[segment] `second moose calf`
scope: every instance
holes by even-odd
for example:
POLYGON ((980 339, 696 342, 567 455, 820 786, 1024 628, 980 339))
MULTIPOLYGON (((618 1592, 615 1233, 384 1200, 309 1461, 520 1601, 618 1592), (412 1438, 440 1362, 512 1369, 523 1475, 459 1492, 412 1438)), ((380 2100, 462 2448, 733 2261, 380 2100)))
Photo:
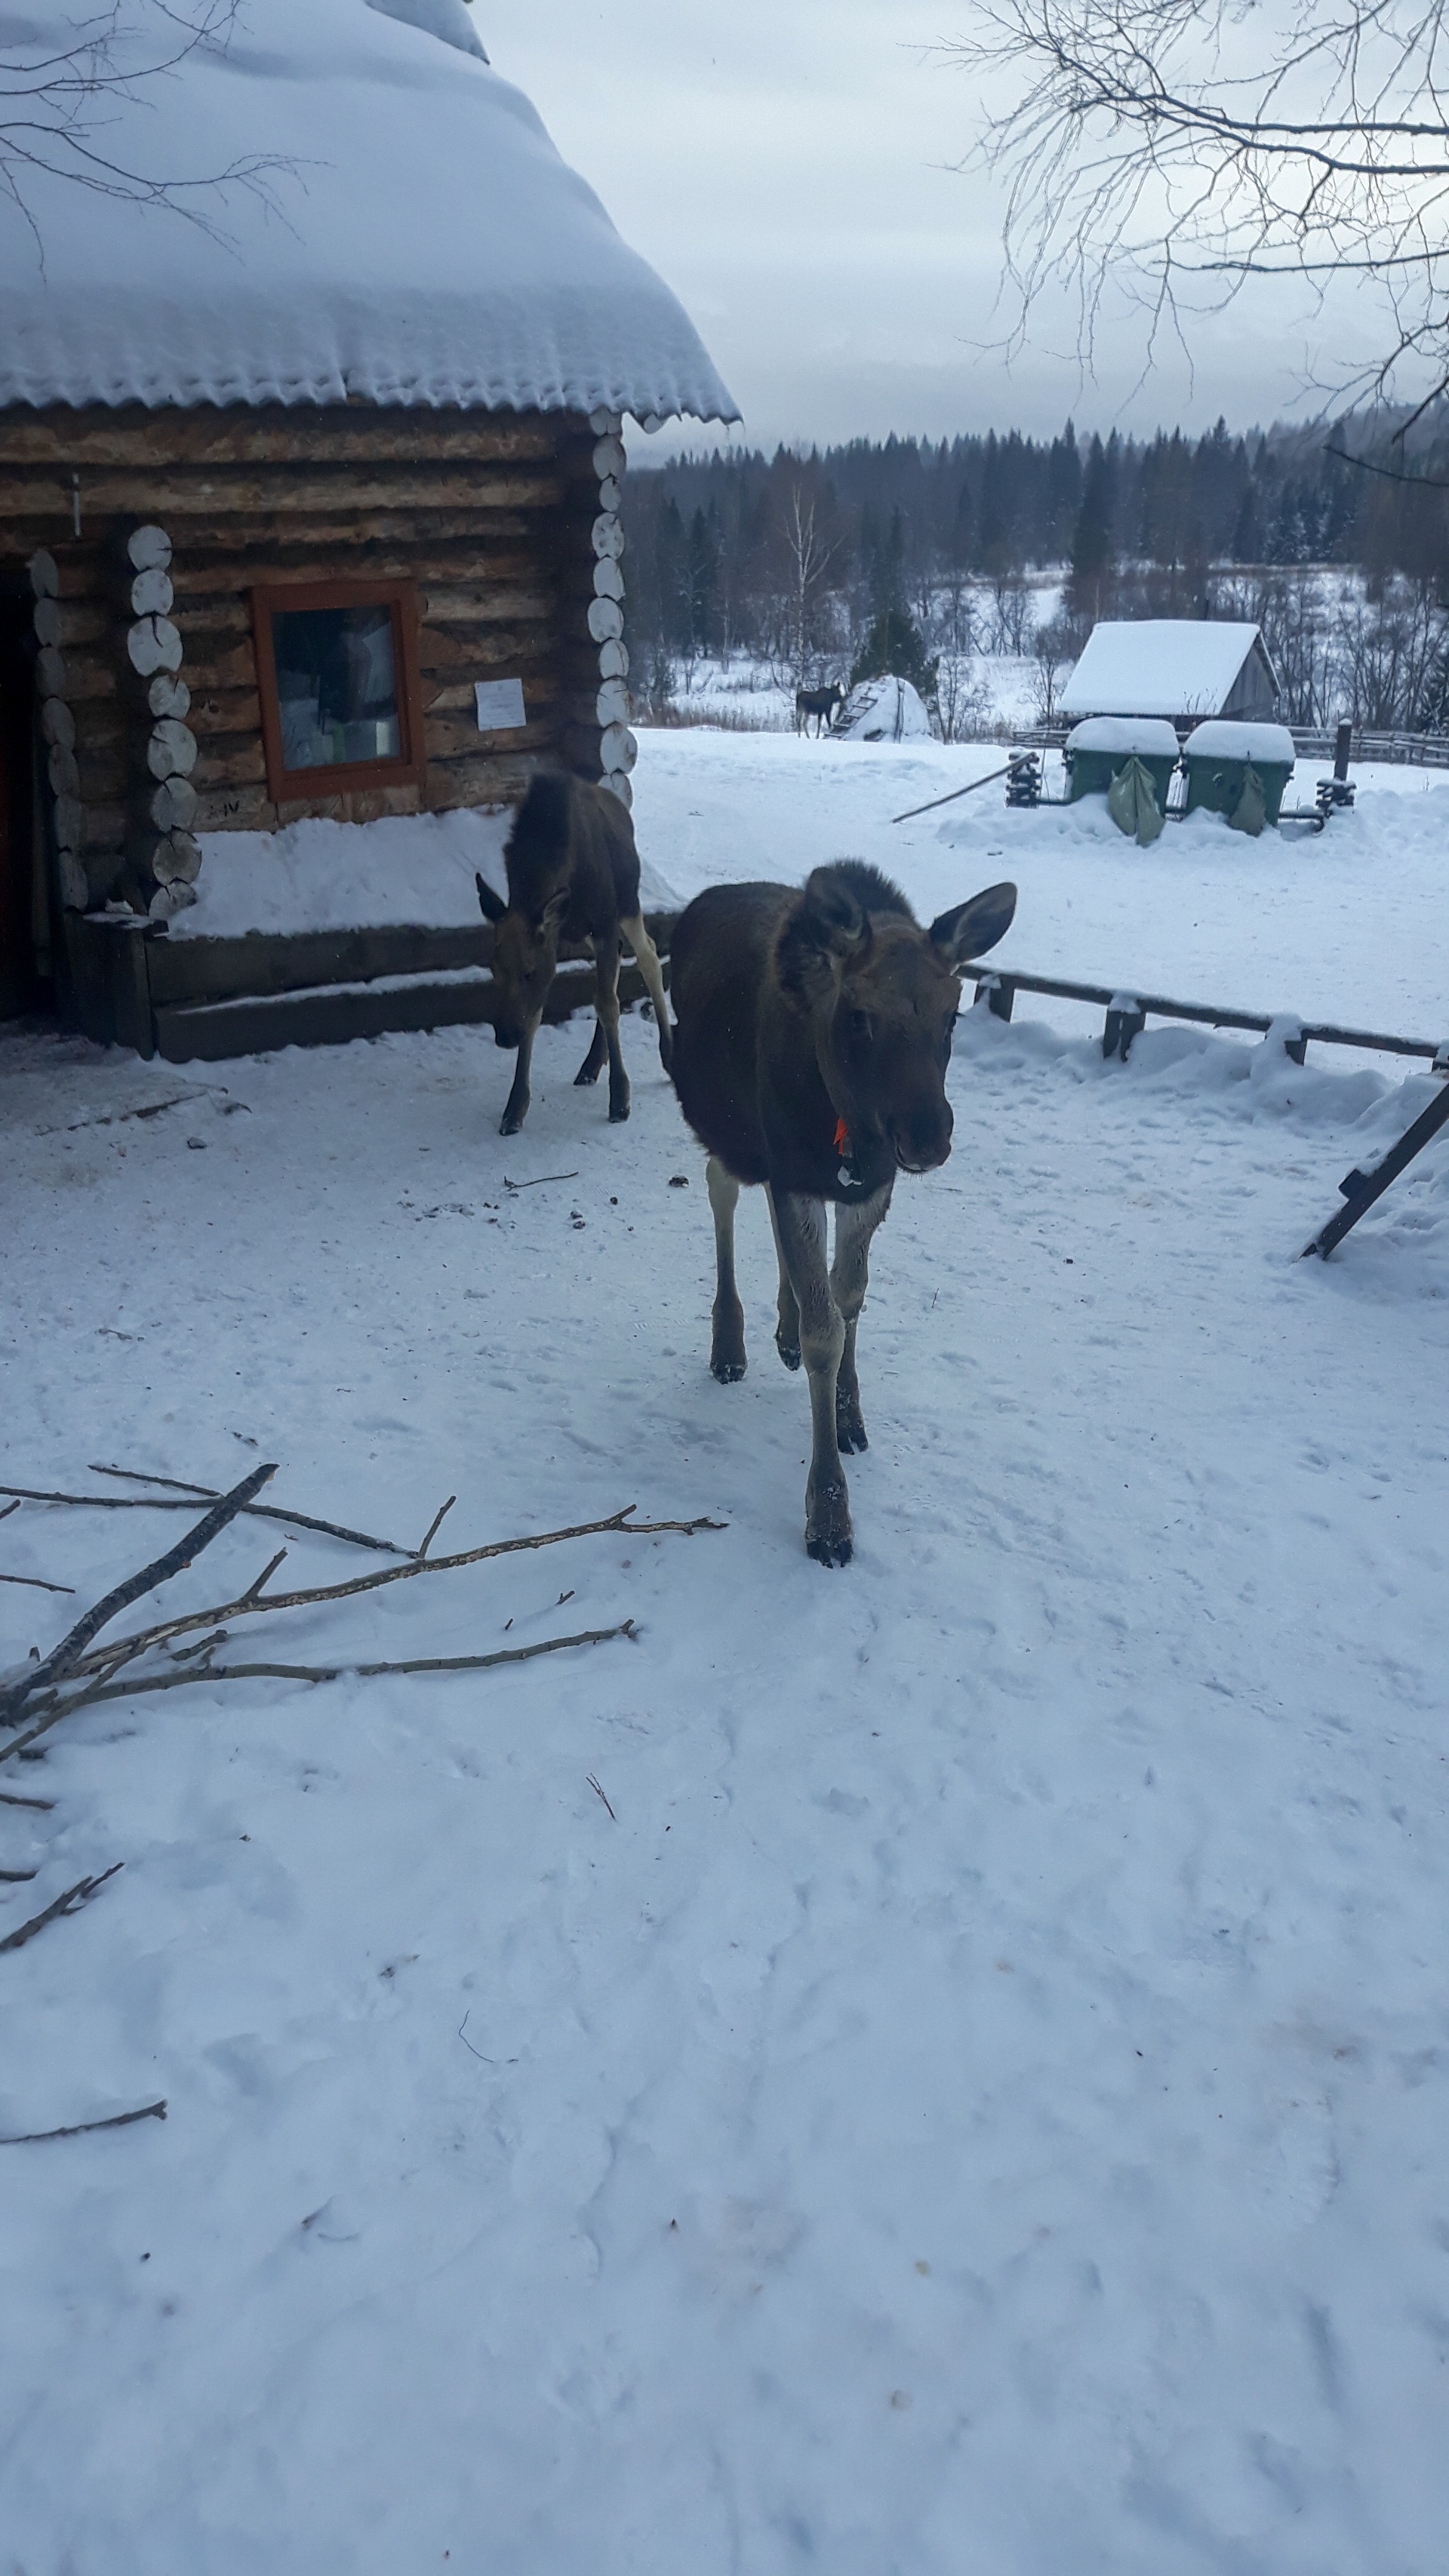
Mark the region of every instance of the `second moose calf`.
POLYGON ((597 963, 596 1029, 575 1084, 592 1085, 609 1060, 609 1120, 619 1123, 630 1116, 630 1088, 620 1045, 618 983, 621 936, 627 940, 639 964, 655 1011, 661 1063, 668 1074, 672 1065, 670 1021, 659 960, 640 910, 640 863, 629 813, 611 792, 564 774, 544 773, 534 777, 514 818, 505 852, 508 892, 506 903, 477 875, 479 906, 494 927, 495 1043, 518 1052, 518 1064, 501 1123, 501 1134, 517 1134, 529 1108, 532 1049, 563 944, 591 942, 597 963))

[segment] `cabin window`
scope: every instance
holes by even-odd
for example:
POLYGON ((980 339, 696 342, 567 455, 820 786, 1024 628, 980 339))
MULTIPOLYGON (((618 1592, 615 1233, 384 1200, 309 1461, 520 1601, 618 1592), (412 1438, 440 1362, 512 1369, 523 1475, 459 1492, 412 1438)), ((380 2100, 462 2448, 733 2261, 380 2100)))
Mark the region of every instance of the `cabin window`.
POLYGON ((370 585, 343 583, 259 586, 251 594, 269 791, 275 803, 366 786, 417 783, 422 773, 422 726, 418 691, 415 599, 411 583, 370 585))

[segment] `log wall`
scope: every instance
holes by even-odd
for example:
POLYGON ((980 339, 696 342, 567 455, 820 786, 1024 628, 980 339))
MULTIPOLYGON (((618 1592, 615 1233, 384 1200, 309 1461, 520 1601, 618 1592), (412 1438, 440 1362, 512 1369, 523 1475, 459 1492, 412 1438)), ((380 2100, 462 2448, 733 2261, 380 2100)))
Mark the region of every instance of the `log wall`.
POLYGON ((618 569, 618 421, 611 415, 426 412, 357 404, 341 408, 0 410, 0 570, 43 556, 56 575, 48 609, 49 693, 73 717, 78 859, 61 899, 95 904, 118 892, 139 908, 152 908, 135 823, 154 787, 157 709, 128 657, 137 563, 126 551, 138 528, 164 532, 189 727, 196 740, 193 830, 274 829, 308 813, 364 822, 381 814, 512 802, 543 760, 609 780, 626 799, 633 746, 620 721, 621 587, 618 569), (374 577, 416 582, 426 768, 421 786, 387 787, 275 804, 268 795, 248 594, 254 582, 374 577), (528 722, 521 732, 479 734, 473 682, 520 677, 528 722))

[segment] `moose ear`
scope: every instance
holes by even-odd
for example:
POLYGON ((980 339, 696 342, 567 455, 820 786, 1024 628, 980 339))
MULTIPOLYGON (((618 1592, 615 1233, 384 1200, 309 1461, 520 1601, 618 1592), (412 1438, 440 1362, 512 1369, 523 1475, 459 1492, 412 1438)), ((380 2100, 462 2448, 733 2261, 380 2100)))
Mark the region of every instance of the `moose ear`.
POLYGON ((475 872, 475 880, 481 913, 489 922, 496 925, 503 919, 507 910, 507 905, 488 884, 480 872, 475 872))
POLYGON ((1017 887, 1006 881, 987 889, 942 915, 932 925, 929 935, 933 946, 944 952, 948 962, 954 966, 982 955, 998 943, 1011 925, 1017 902, 1017 887))
POLYGON ((869 917, 838 871, 828 866, 815 869, 807 880, 799 920, 800 932, 829 956, 843 963, 869 943, 871 932, 869 917))
POLYGON ((539 929, 557 936, 569 906, 569 890, 566 884, 552 895, 545 904, 539 919, 539 929))

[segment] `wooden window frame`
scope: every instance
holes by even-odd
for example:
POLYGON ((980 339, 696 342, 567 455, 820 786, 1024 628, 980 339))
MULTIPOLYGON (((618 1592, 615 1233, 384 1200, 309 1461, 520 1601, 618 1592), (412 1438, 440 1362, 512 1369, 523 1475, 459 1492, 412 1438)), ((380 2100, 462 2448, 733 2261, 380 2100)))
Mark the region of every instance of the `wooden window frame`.
POLYGON ((420 683, 416 584, 407 578, 375 581, 265 582, 251 586, 251 607, 268 791, 273 804, 304 802, 351 791, 424 784, 426 763, 420 683), (302 771, 285 766, 271 620, 275 613, 386 605, 391 615, 394 672, 401 748, 398 756, 358 762, 322 764, 302 771))

